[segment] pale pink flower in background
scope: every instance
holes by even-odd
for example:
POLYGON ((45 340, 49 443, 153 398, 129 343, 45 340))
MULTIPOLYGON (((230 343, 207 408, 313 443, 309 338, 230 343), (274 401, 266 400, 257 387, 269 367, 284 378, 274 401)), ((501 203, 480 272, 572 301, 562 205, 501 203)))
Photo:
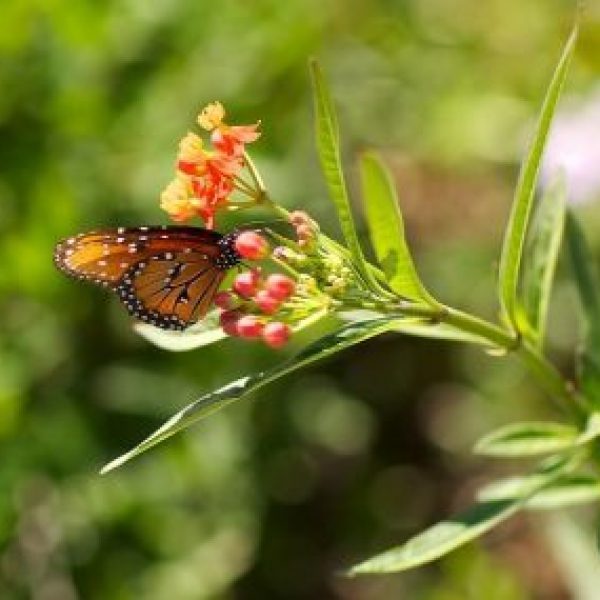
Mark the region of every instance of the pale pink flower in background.
POLYGON ((600 86, 588 95, 569 101, 557 113, 550 134, 542 164, 540 178, 541 188, 545 187, 556 173, 562 168, 566 176, 569 201, 573 203, 583 203, 600 198, 600 86))

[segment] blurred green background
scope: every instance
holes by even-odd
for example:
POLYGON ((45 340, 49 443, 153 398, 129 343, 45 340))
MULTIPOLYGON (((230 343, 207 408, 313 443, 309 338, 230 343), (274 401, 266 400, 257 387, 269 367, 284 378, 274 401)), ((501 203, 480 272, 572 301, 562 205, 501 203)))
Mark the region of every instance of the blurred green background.
MULTIPOLYGON (((525 516, 432 566, 407 575, 347 580, 338 574, 343 567, 405 539, 437 519, 468 504, 478 483, 520 467, 472 458, 470 444, 490 427, 519 418, 555 417, 544 398, 516 364, 451 344, 392 336, 370 341, 268 388, 252 400, 231 407, 107 477, 97 476, 98 468, 152 431, 164 418, 203 392, 283 359, 283 354, 233 340, 187 354, 170 354, 150 346, 132 332, 128 318, 113 297, 60 276, 51 263, 55 240, 95 227, 166 223, 157 196, 171 177, 177 143, 203 104, 219 98, 237 123, 262 120, 264 133, 253 154, 275 198, 286 206, 309 209, 333 236, 338 233, 313 150, 311 103, 306 61, 313 54, 322 59, 338 103, 351 178, 355 154, 367 145, 380 149, 396 175, 409 233, 425 282, 443 300, 494 318, 495 262, 524 142, 573 18, 574 2, 563 0, 245 0, 126 0, 4 0, 0 5, 0 544, 0 598, 48 600, 101 599, 272 599, 417 600, 599 598, 600 564, 593 554, 593 514, 571 514, 562 520, 525 516)), ((593 90, 600 74, 600 8, 590 1, 567 93, 582 96, 593 90)), ((563 272, 555 295, 550 328, 552 354, 568 373, 575 339, 574 298, 563 272)), ((580 207, 598 247, 600 205, 580 207)))

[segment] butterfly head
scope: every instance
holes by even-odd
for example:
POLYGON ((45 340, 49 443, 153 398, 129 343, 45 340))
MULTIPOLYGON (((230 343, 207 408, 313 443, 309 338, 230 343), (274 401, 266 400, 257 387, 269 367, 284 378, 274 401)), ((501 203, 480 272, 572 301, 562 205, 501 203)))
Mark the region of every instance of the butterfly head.
POLYGON ((222 236, 218 243, 220 250, 220 255, 215 261, 215 265, 220 269, 227 270, 239 264, 242 258, 236 249, 235 244, 237 238, 240 233, 239 231, 234 231, 222 236))

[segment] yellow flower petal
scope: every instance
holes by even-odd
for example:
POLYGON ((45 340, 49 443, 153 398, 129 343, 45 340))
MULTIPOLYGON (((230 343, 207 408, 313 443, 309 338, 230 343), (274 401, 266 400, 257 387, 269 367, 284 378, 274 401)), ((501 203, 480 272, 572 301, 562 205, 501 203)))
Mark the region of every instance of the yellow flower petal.
POLYGON ((189 187, 187 180, 182 177, 177 177, 169 183, 161 195, 160 207, 164 210, 175 220, 184 220, 190 218, 194 213, 194 209, 190 202, 189 187))
POLYGON ((205 152, 203 148, 203 140, 199 136, 189 131, 186 136, 179 142, 179 154, 178 156, 179 160, 195 163, 200 163, 203 159, 205 155, 205 152))
POLYGON ((203 128, 210 131, 221 125, 225 115, 225 110, 221 103, 217 101, 210 103, 201 111, 197 118, 198 124, 203 128))

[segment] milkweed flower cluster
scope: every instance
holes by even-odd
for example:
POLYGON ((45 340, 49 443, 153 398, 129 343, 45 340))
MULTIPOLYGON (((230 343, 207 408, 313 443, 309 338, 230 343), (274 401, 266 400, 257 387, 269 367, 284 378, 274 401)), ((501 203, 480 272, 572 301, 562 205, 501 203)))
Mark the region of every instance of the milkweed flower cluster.
MULTIPOLYGON (((281 273, 263 274, 260 268, 256 267, 239 273, 234 279, 230 290, 217 293, 213 302, 220 310, 220 324, 224 332, 229 336, 250 339, 261 339, 268 345, 274 348, 278 348, 286 344, 291 334, 291 328, 288 323, 278 319, 277 314, 281 312, 284 318, 289 317, 289 311, 282 310, 285 303, 294 295, 297 286, 295 280, 281 273)), ((239 234, 236 239, 235 246, 241 257, 250 260, 265 258, 269 251, 268 242, 256 232, 247 231, 239 234)))
MULTIPOLYGON (((229 288, 219 291, 212 299, 219 313, 219 324, 227 336, 251 340, 260 340, 272 348, 280 348, 288 342, 294 332, 319 317, 348 303, 359 304, 364 301, 364 290, 346 255, 320 234, 318 225, 304 210, 289 212, 269 202, 285 219, 294 235, 284 236, 269 230, 268 237, 276 242, 273 251, 263 232, 244 230, 234 235, 234 250, 243 262, 270 260, 270 266, 252 266, 236 274, 229 288), (285 272, 271 272, 274 264, 285 272)), ((210 133, 211 148, 207 149, 202 138, 191 131, 180 142, 176 165, 176 176, 161 196, 161 206, 176 221, 183 222, 195 217, 203 218, 206 228, 214 228, 216 215, 219 210, 251 207, 266 198, 258 173, 246 153, 246 145, 259 138, 258 125, 230 125, 225 122, 225 110, 219 102, 206 105, 197 118, 198 125, 210 133), (244 202, 230 199, 235 190, 248 196, 244 202), (244 169, 251 176, 252 184, 243 179, 244 169)))
POLYGON ((161 196, 161 206, 175 222, 184 222, 196 216, 203 220, 207 228, 212 229, 215 225, 215 216, 218 211, 233 206, 230 197, 235 190, 255 200, 259 192, 240 175, 246 165, 245 146, 257 140, 260 135, 257 124, 232 126, 225 123, 225 110, 219 102, 213 102, 205 107, 198 116, 197 121, 202 128, 209 132, 212 149, 206 149, 202 137, 190 131, 180 142, 176 165, 176 176, 167 186, 161 196))

